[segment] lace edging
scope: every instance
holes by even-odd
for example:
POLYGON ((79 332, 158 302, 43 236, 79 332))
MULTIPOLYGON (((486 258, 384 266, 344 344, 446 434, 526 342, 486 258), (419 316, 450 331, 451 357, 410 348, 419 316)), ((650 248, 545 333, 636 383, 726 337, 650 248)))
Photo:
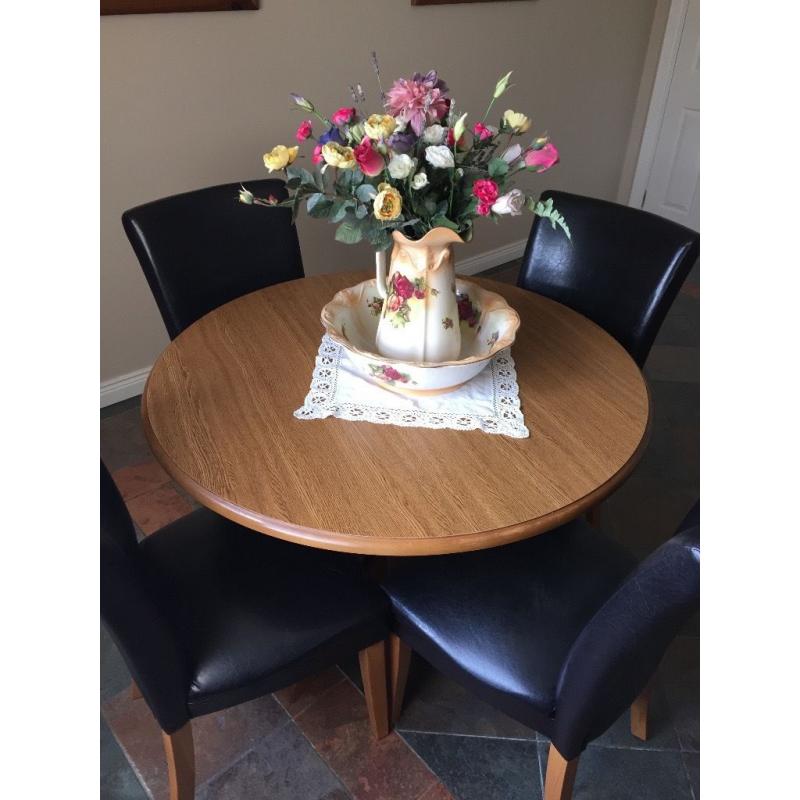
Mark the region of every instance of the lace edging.
POLYGON ((504 435, 515 438, 527 438, 530 434, 521 412, 516 370, 509 348, 500 351, 491 361, 494 416, 427 411, 416 409, 397 409, 347 402, 335 403, 339 367, 344 349, 324 334, 316 359, 310 389, 301 408, 293 412, 297 419, 321 419, 333 417, 354 421, 367 421, 379 424, 389 424, 405 427, 422 427, 436 429, 481 430, 487 433, 504 435))

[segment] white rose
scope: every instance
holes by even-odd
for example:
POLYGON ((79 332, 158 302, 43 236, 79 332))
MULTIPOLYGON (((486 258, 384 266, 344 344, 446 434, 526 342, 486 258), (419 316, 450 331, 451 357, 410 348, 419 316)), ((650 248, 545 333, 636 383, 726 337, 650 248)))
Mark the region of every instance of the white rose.
POLYGON ((492 206, 491 210, 496 214, 501 215, 509 215, 516 216, 521 214, 525 206, 525 196, 523 192, 518 189, 513 189, 506 194, 499 197, 492 206))
POLYGON ((411 184, 412 189, 417 190, 421 189, 428 185, 428 179, 427 174, 423 171, 419 171, 413 178, 411 184))
POLYGON ((446 134, 446 130, 443 126, 436 124, 424 128, 422 139, 427 144, 436 145, 442 143, 446 134))
POLYGON ((406 154, 395 154, 388 163, 388 171, 391 177, 398 180, 406 178, 414 169, 417 161, 406 154))
POLYGON ((439 168, 454 168, 454 159, 453 154, 449 148, 445 145, 436 145, 434 146, 428 146, 425 151, 425 155, 426 161, 434 167, 439 168))
POLYGON ((522 154, 522 148, 520 144, 515 144, 510 147, 503 153, 501 157, 507 164, 511 164, 512 162, 517 160, 522 154))

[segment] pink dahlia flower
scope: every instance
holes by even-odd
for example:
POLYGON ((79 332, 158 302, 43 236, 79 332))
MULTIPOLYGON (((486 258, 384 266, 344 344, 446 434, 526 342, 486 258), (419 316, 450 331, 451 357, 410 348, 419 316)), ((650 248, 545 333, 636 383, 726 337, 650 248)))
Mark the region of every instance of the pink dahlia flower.
POLYGON ((524 159, 526 166, 536 168, 536 172, 543 172, 558 163, 559 159, 559 153, 556 147, 550 143, 538 150, 530 150, 525 153, 524 159))
POLYGON ((402 78, 397 80, 386 94, 386 108, 393 115, 409 124, 417 136, 421 136, 425 127, 444 119, 449 109, 448 88, 444 82, 439 79, 435 70, 423 75, 417 72, 409 79, 402 78))
POLYGON ((361 171, 368 176, 373 177, 379 174, 384 169, 384 161, 381 155, 377 151, 373 149, 372 142, 366 135, 360 143, 353 150, 354 157, 361 171))

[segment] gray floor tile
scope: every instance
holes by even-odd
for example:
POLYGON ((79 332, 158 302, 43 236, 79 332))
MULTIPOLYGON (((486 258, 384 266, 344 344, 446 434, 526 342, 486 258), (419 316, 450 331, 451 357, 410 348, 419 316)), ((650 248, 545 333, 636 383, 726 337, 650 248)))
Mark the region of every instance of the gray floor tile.
POLYGON ((541 800, 541 785, 537 746, 537 742, 421 733, 400 733, 406 741, 428 765, 457 800, 541 800))
POLYGON ((108 700, 130 685, 131 681, 130 673, 115 644, 101 624, 100 635, 100 645, 101 663, 100 667, 101 687, 101 702, 108 700))
POLYGON ((685 768, 687 773, 695 800, 700 800, 700 757, 699 753, 689 753, 687 752, 682 754, 685 768))
POLYGON ((115 414, 101 419, 100 424, 100 433, 101 455, 107 466, 112 472, 122 467, 141 463, 154 459, 147 443, 141 423, 139 404, 115 414))
MULTIPOLYGON (((616 749, 590 745, 580 757, 572 800, 692 800, 691 789, 680 751, 668 751, 616 749)), ((546 767, 549 744, 539 743, 543 773, 546 767)))
POLYGON ((695 346, 689 347, 683 346, 655 344, 652 348, 644 367, 644 372, 648 380, 656 380, 674 382, 700 383, 700 349, 695 346))
POLYGON ((294 724, 290 723, 263 741, 229 769, 209 782, 197 795, 197 800, 307 800, 349 800, 350 795, 294 724))
POLYGON ((403 711, 397 725, 399 730, 435 733, 451 733, 478 736, 527 739, 534 740, 536 736, 535 732, 488 705, 457 683, 444 676, 421 658, 415 657, 410 672, 403 711))
POLYGON ((676 683, 665 686, 670 709, 669 712, 674 724, 682 750, 696 752, 700 751, 699 685, 695 683, 676 683))
POLYGON ((148 800, 148 796, 133 771, 107 725, 101 717, 100 724, 100 794, 101 800, 148 800))
POLYGON ((101 419, 113 416, 133 408, 139 408, 141 403, 141 395, 138 395, 126 400, 101 408, 100 413, 101 419))

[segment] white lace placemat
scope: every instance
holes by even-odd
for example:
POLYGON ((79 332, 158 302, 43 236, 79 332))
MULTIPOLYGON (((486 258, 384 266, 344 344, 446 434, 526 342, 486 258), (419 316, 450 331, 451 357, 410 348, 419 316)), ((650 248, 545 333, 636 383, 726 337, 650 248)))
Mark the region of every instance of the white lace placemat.
POLYGON ((303 406, 293 413, 299 419, 323 419, 331 416, 348 420, 358 420, 409 427, 444 428, 460 430, 481 430, 487 433, 500 434, 516 438, 526 438, 530 435, 521 412, 515 367, 509 348, 500 351, 483 371, 459 389, 443 395, 415 398, 397 394, 372 383, 361 376, 344 348, 324 334, 317 356, 310 389, 303 406))

